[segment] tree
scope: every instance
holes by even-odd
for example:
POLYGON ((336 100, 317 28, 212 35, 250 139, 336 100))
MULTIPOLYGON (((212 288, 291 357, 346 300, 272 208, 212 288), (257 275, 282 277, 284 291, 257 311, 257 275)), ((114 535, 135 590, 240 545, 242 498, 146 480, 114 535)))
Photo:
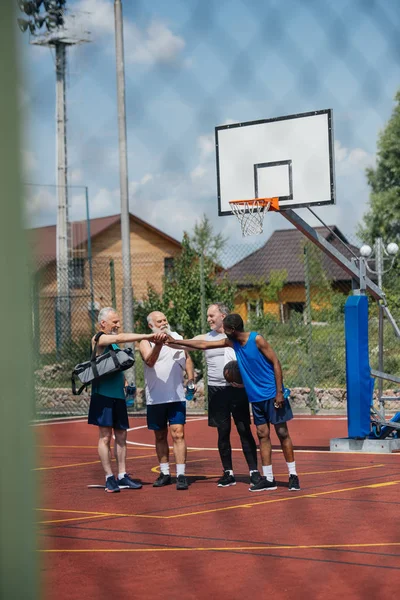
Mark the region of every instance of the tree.
POLYGON ((230 282, 224 274, 224 269, 218 264, 218 257, 225 243, 224 238, 219 234, 214 234, 213 228, 205 215, 201 222, 194 227, 194 234, 190 237, 185 231, 182 242, 182 253, 176 258, 172 272, 164 280, 164 288, 162 293, 158 294, 153 287, 149 286, 146 298, 140 303, 136 301, 135 314, 137 320, 136 331, 147 331, 146 315, 153 310, 160 310, 166 314, 171 325, 187 338, 193 337, 202 331, 201 307, 202 303, 206 306, 213 302, 224 302, 233 308, 236 286, 230 282))
POLYGON ((359 226, 358 233, 359 237, 365 242, 373 244, 376 238, 380 237, 387 242, 392 241, 399 243, 400 239, 400 89, 395 96, 396 103, 391 116, 385 128, 379 136, 376 168, 368 168, 366 171, 368 183, 371 189, 368 212, 363 216, 363 223, 359 226))

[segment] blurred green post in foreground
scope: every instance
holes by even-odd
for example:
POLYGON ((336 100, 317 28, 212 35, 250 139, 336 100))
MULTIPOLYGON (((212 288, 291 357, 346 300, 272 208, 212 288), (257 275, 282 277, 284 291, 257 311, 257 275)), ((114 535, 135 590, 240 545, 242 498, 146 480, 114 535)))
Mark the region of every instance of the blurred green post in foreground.
POLYGON ((0 66, 1 82, 0 105, 0 284, 0 329, 1 333, 0 356, 0 528, 0 600, 35 600, 38 596, 37 558, 34 522, 34 463, 33 432, 30 423, 33 411, 32 364, 32 336, 28 262, 28 254, 22 216, 22 189, 20 179, 19 125, 19 96, 16 42, 17 26, 16 2, 12 0, 0 0, 0 66))

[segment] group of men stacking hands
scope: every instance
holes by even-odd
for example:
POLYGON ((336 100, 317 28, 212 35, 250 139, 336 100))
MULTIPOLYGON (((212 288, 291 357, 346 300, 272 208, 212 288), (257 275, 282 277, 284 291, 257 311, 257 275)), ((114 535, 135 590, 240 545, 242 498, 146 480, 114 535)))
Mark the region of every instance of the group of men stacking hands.
MULTIPOLYGON (((147 318, 151 334, 118 333, 121 326, 119 317, 115 310, 108 307, 101 310, 98 317, 99 328, 103 333, 98 342, 98 355, 105 351, 110 344, 140 342, 139 349, 144 364, 147 428, 154 431, 156 451, 161 471, 153 486, 162 487, 172 484, 169 459, 168 430, 171 434, 176 467, 176 490, 188 490, 189 483, 185 473, 187 450, 184 432, 186 409, 184 373, 188 382, 194 382, 194 368, 189 350, 204 350, 206 359, 208 387, 208 424, 218 431, 218 447, 223 473, 217 484, 218 488, 237 485, 233 469, 230 437, 232 417, 238 432, 244 456, 249 467, 250 492, 274 490, 278 488, 273 474, 270 426, 274 425, 288 468, 290 492, 300 490, 292 443, 286 423, 293 418, 289 400, 285 398, 281 365, 271 345, 258 333, 244 331, 243 321, 239 314, 231 313, 224 303, 215 302, 208 307, 207 316, 210 332, 185 341, 178 333, 171 331, 166 315, 159 311, 152 311, 147 318), (237 360, 243 384, 228 383, 224 376, 224 365, 233 360, 237 360), (259 442, 262 465, 262 473, 257 468, 257 447, 251 429, 249 403, 251 408, 259 442)), ((126 440, 129 424, 125 399, 125 379, 122 371, 98 379, 93 385, 88 422, 99 427, 98 451, 106 477, 105 488, 106 492, 118 492, 123 488, 139 489, 143 485, 126 472, 126 440), (114 448, 118 474, 114 476, 111 464, 111 441, 113 432, 115 437, 114 448)))

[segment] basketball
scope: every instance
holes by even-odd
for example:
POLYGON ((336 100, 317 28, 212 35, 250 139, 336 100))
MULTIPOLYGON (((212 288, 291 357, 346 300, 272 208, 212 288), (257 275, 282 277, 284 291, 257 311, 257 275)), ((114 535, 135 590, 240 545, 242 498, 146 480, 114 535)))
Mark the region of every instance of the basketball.
POLYGON ((225 379, 228 383, 232 383, 243 384, 243 383, 238 364, 237 360, 232 360, 225 365, 223 370, 223 374, 225 379))

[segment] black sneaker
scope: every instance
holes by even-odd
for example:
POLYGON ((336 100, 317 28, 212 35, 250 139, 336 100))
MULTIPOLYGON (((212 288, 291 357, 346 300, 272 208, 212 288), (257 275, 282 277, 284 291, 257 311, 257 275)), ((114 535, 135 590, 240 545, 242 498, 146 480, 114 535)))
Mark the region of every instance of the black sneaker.
POLYGON ((249 487, 249 491, 253 492, 264 491, 268 491, 275 490, 277 489, 277 485, 275 479, 272 480, 274 481, 269 481, 266 477, 262 476, 261 476, 259 482, 249 487))
POLYGON ((230 474, 229 470, 225 470, 223 473, 222 477, 218 480, 217 485, 219 487, 226 487, 236 485, 236 481, 234 476, 230 474))
POLYGON ((170 474, 166 474, 160 473, 160 474, 156 481, 154 482, 153 487, 161 487, 172 484, 171 483, 171 478, 170 474))
POLYGON ((256 485, 263 479, 261 475, 258 470, 257 471, 253 471, 250 476, 250 485, 256 485))
POLYGON ((106 479, 105 490, 106 492, 111 493, 120 492, 120 489, 118 484, 114 476, 111 476, 106 479))
POLYGON ((178 490, 187 490, 189 486, 187 479, 185 475, 182 474, 177 477, 176 488, 178 490))
POLYGON ((302 488, 300 488, 299 479, 297 475, 291 474, 289 477, 289 491, 298 491, 302 488))
POLYGON ((125 473, 125 475, 122 479, 118 479, 117 483, 120 489, 138 489, 142 488, 142 484, 138 481, 134 481, 129 475, 125 473))

